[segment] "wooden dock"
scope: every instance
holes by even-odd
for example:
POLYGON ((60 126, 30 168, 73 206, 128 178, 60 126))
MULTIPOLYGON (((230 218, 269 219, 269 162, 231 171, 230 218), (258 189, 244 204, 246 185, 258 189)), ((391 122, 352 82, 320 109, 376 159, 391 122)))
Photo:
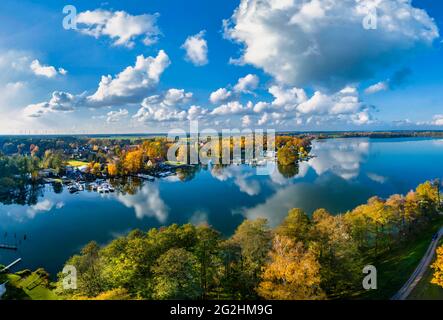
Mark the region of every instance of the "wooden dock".
POLYGON ((18 249, 18 247, 16 246, 8 245, 4 244, 0 244, 0 249, 3 249, 17 251, 18 249))

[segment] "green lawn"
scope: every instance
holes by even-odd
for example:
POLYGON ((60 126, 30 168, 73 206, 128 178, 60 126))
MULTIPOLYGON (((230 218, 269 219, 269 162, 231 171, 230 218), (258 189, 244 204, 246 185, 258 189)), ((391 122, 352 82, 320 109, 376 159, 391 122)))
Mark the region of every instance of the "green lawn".
POLYGON ((83 166, 88 165, 88 162, 86 162, 75 160, 70 160, 69 162, 68 160, 68 165, 74 167, 79 167, 83 166))
POLYGON ((2 281, 6 280, 9 281, 7 285, 7 292, 4 298, 6 300, 58 300, 57 296, 52 290, 48 288, 44 280, 35 272, 30 275, 22 278, 18 275, 14 274, 2 275, 2 281))
MULTIPOLYGON (((408 300, 443 300, 443 288, 437 285, 431 283, 433 275, 433 269, 429 267, 421 281, 417 284, 416 288, 412 291, 410 297, 409 295, 408 300)), ((443 239, 439 242, 439 246, 443 245, 443 239)))
POLYGON ((360 299, 372 299, 381 300, 390 299, 403 285, 409 278, 416 268, 423 257, 431 242, 432 236, 440 229, 443 224, 443 217, 439 216, 432 224, 430 228, 421 233, 415 240, 407 242, 403 247, 392 250, 377 262, 372 262, 373 265, 376 266, 378 274, 378 289, 376 290, 365 292, 357 297, 360 299))

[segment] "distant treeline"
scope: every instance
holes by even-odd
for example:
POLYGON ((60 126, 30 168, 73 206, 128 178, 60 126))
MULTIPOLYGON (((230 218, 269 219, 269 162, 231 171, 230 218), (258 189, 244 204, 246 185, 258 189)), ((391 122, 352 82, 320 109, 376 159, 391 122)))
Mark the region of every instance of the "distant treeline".
POLYGON ((294 300, 313 299, 348 298, 362 291, 362 270, 365 265, 376 263, 381 256, 413 240, 437 218, 440 199, 437 184, 426 182, 404 196, 395 194, 386 200, 374 197, 364 204, 344 214, 333 216, 324 209, 317 209, 310 218, 302 209, 291 209, 282 223, 274 229, 270 228, 265 219, 245 220, 227 240, 218 231, 207 225, 196 226, 189 224, 179 226, 175 224, 146 232, 136 230, 123 237, 118 238, 102 248, 95 242, 90 243, 65 263, 77 268, 77 290, 63 290, 64 274, 59 274, 56 292, 66 299, 276 299, 294 300))
POLYGON ((443 131, 359 131, 332 131, 330 132, 291 132, 279 133, 279 135, 288 135, 307 136, 316 139, 344 138, 357 138, 361 137, 374 138, 411 138, 415 137, 432 138, 438 138, 443 137, 443 131))

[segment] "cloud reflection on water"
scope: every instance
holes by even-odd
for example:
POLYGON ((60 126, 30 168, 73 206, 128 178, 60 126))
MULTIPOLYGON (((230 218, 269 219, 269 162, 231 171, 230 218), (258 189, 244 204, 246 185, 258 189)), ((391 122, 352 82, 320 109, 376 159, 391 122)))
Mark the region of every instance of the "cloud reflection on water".
POLYGON ((160 223, 165 223, 168 217, 169 209, 160 196, 159 188, 157 183, 146 183, 137 193, 133 195, 127 194, 126 195, 122 194, 117 195, 116 199, 128 208, 133 208, 138 219, 142 219, 146 217, 153 217, 157 219, 160 223))

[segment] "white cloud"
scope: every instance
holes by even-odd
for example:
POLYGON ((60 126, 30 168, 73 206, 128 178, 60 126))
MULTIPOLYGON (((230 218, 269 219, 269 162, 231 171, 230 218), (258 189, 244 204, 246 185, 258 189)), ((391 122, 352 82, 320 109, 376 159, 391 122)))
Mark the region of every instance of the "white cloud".
POLYGON ((66 75, 67 71, 66 70, 62 68, 56 69, 55 67, 42 65, 38 59, 36 59, 31 62, 30 67, 31 70, 35 75, 39 76, 43 76, 49 78, 53 78, 57 76, 58 74, 62 75, 66 75))
POLYGON ((414 8, 410 0, 377 0, 378 27, 375 31, 363 29, 362 22, 368 13, 367 1, 343 0, 242 0, 229 21, 225 21, 225 36, 243 45, 243 53, 238 62, 250 64, 262 69, 282 83, 300 86, 307 86, 320 84, 332 87, 341 87, 353 82, 371 77, 378 70, 398 61, 398 55, 406 56, 406 53, 422 45, 429 45, 439 36, 438 29, 433 20, 424 10, 414 8))
POLYGON ((170 60, 167 54, 162 49, 156 57, 148 57, 146 58, 142 55, 137 56, 136 62, 134 66, 129 66, 114 77, 110 76, 102 76, 97 91, 92 95, 86 98, 88 103, 91 107, 112 106, 117 104, 138 103, 149 93, 149 90, 154 88, 158 83, 161 75, 170 64, 170 60))
POLYGON ((441 115, 435 115, 433 118, 432 124, 438 126, 443 126, 443 114, 441 115))
POLYGON ((253 111, 258 114, 262 114, 258 122, 259 125, 272 124, 281 124, 286 120, 294 120, 295 124, 308 123, 308 122, 321 124, 332 120, 349 122, 358 125, 367 124, 372 121, 372 117, 370 113, 370 108, 361 101, 357 89, 353 87, 346 87, 335 93, 328 94, 317 90, 310 98, 304 90, 296 87, 290 88, 282 86, 272 86, 268 91, 274 96, 274 100, 270 103, 264 102, 259 102, 253 107, 253 111))
POLYGON ((107 113, 107 117, 106 121, 109 123, 113 123, 118 122, 127 117, 129 113, 127 109, 120 109, 117 111, 111 111, 107 113))
POLYGON ((230 91, 225 88, 219 88, 219 89, 215 91, 210 94, 210 102, 214 104, 217 104, 222 103, 228 100, 233 96, 231 91, 230 91))
POLYGON ((222 105, 212 110, 211 114, 220 116, 221 115, 228 115, 241 114, 249 112, 252 110, 253 106, 251 102, 249 102, 245 105, 244 105, 237 101, 233 101, 222 105))
POLYGON ((250 126, 252 122, 250 116, 246 115, 242 117, 242 126, 244 127, 248 127, 250 126))
MULTIPOLYGON (((183 89, 170 89, 162 95, 155 95, 144 99, 139 110, 133 117, 135 119, 140 122, 161 121, 181 121, 188 118, 188 111, 182 107, 191 100, 193 94, 185 92, 183 89)), ((195 105, 190 111, 192 112, 192 117, 196 117, 199 112, 202 112, 195 105)))
POLYGON ((81 12, 77 16, 77 31, 97 38, 104 36, 110 37, 113 41, 113 45, 118 46, 125 46, 130 48, 134 46, 137 38, 142 37, 144 45, 150 45, 157 42, 160 32, 157 23, 158 14, 153 14, 131 15, 124 11, 110 11, 98 9, 99 10, 81 12))
POLYGON ((150 92, 154 90, 159 82, 161 75, 170 63, 169 57, 162 49, 156 57, 149 57, 145 58, 142 54, 138 56, 134 66, 129 66, 115 76, 102 76, 101 80, 95 93, 89 96, 85 93, 78 95, 74 95, 70 93, 56 91, 52 94, 52 98, 47 102, 28 105, 25 109, 25 115, 29 117, 40 117, 50 112, 62 112, 73 111, 78 107, 86 107, 90 108, 109 107, 140 103, 150 92))
POLYGON ((210 94, 210 98, 209 99, 211 103, 216 104, 224 103, 239 98, 241 93, 251 93, 258 87, 259 81, 258 75, 249 74, 244 77, 239 78, 236 84, 233 88, 232 91, 226 88, 220 88, 210 94))
POLYGON ((186 59, 190 61, 197 66, 202 66, 208 64, 208 47, 207 42, 204 38, 205 32, 204 30, 198 33, 198 34, 188 37, 182 46, 182 48, 186 50, 186 59))
POLYGON ((237 83, 234 87, 234 91, 244 93, 250 93, 258 87, 259 81, 259 80, 258 76, 251 74, 249 74, 244 77, 240 78, 237 83))
POLYGON ((387 82, 386 81, 382 81, 377 83, 373 85, 372 85, 365 89, 365 93, 368 94, 373 94, 381 91, 385 91, 388 90, 389 86, 387 82))
POLYGON ((129 208, 133 208, 138 219, 142 219, 146 217, 151 217, 156 218, 158 222, 165 223, 168 217, 169 209, 165 203, 161 198, 159 189, 157 184, 150 183, 143 186, 143 188, 134 195, 124 195, 120 194, 116 197, 122 204, 129 208))
POLYGON ((66 92, 54 91, 51 98, 48 102, 45 102, 28 105, 24 110, 25 116, 34 118, 38 118, 48 113, 57 112, 70 112, 74 111, 76 106, 79 101, 78 97, 66 92))

